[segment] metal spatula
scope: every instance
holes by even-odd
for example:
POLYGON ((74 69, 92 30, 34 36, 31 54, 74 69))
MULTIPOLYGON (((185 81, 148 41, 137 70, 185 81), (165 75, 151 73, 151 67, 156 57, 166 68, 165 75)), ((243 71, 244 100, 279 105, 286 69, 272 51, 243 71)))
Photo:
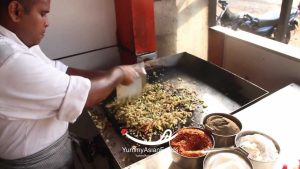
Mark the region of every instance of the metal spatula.
POLYGON ((117 95, 117 99, 120 100, 125 100, 139 96, 142 92, 143 91, 143 87, 146 83, 146 74, 144 62, 142 62, 135 65, 136 66, 140 66, 144 71, 140 73, 139 72, 139 77, 135 79, 133 83, 129 85, 125 86, 126 85, 118 85, 116 89, 117 95))

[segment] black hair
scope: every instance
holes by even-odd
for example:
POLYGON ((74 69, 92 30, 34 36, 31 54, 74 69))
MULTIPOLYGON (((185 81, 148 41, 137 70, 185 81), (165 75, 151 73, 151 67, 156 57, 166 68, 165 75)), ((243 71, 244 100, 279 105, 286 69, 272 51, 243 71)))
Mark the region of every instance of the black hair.
MULTIPOLYGON (((25 12, 29 12, 30 10, 31 4, 35 1, 33 0, 15 0, 16 1, 17 1, 22 4, 25 10, 25 12)), ((10 2, 14 0, 11 0, 0 0, 0 8, 5 9, 3 8, 7 8, 10 2)))
POLYGON ((0 9, 2 10, 6 8, 7 8, 8 4, 9 4, 10 0, 0 0, 0 9))
POLYGON ((8 5, 10 1, 11 0, 0 0, 0 5, 3 6, 3 7, 8 5))

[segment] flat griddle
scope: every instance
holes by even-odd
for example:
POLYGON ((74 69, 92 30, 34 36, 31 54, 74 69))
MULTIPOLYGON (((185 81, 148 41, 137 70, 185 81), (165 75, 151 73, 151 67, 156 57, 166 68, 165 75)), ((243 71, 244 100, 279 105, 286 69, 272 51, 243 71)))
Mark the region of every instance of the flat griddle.
MULTIPOLYGON (((151 83, 168 81, 178 86, 185 87, 194 90, 207 107, 202 110, 198 110, 194 112, 192 117, 189 120, 186 126, 199 127, 204 116, 211 113, 225 113, 232 114, 246 107, 252 103, 260 99, 268 94, 267 91, 252 83, 220 67, 188 53, 182 53, 160 58, 146 62, 146 67, 148 82, 151 83)), ((112 94, 108 99, 103 102, 103 107, 108 118, 111 122, 113 126, 121 136, 122 124, 119 124, 114 117, 114 113, 105 107, 105 105, 115 99, 115 94, 112 94)), ((124 141, 131 147, 140 145, 129 140, 124 137, 124 141)))

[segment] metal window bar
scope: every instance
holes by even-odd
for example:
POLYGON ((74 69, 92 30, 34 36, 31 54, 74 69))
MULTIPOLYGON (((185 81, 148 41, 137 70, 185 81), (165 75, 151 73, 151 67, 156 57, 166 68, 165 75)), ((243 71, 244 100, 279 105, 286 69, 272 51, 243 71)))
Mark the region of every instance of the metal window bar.
POLYGON ((282 0, 280 15, 280 17, 278 25, 278 34, 276 34, 275 39, 276 40, 282 42, 284 42, 286 34, 287 34, 288 29, 289 15, 290 15, 293 2, 293 0, 282 0))
MULTIPOLYGON (((275 38, 277 41, 284 42, 284 39, 288 30, 289 15, 290 15, 291 10, 293 2, 293 0, 282 0, 280 15, 280 17, 278 25, 278 33, 277 33, 275 38)), ((216 25, 216 12, 217 4, 216 6, 217 0, 210 0, 209 3, 209 13, 208 15, 209 19, 208 23, 209 27, 211 27, 216 25)))

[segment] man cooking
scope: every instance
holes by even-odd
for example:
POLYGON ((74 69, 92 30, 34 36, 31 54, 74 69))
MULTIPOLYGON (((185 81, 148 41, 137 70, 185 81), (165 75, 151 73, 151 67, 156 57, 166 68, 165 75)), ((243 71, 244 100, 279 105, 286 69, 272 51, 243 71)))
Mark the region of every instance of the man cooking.
POLYGON ((96 72, 80 70, 68 67, 61 62, 51 60, 43 53, 38 45, 44 36, 46 28, 49 26, 47 15, 50 11, 50 4, 51 0, 1 0, 0 3, 0 168, 10 168, 14 169, 25 168, 35 169, 40 168, 72 168, 72 151, 70 142, 67 131, 69 122, 75 122, 78 117, 81 113, 84 107, 91 107, 105 99, 115 88, 119 84, 127 85, 133 82, 133 80, 139 76, 141 69, 132 65, 118 66, 109 70, 96 72))

